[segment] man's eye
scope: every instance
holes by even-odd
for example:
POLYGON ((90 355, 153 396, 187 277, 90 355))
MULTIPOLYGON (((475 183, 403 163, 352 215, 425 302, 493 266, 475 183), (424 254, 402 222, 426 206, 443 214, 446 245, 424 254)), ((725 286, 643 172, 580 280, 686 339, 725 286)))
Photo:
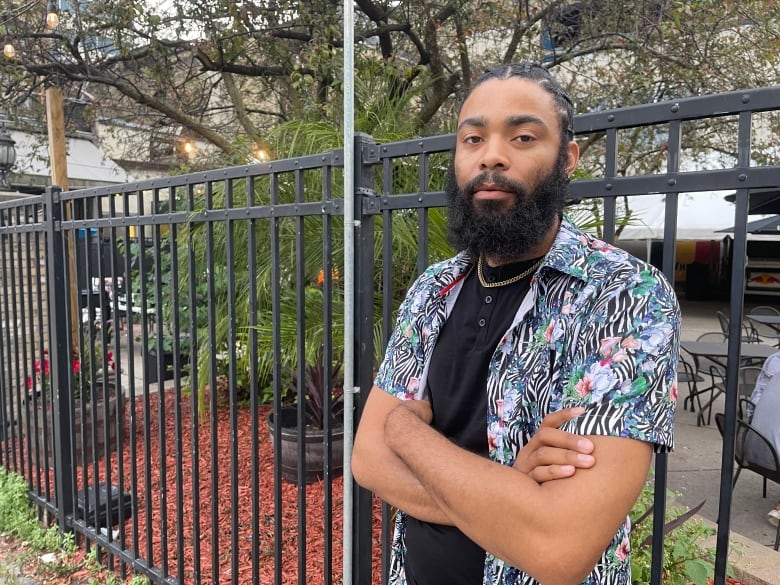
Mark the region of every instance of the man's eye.
POLYGON ((521 135, 517 137, 514 139, 520 142, 528 143, 534 141, 535 139, 533 136, 529 135, 521 135))
POLYGON ((470 144, 475 144, 482 141, 480 140, 482 140, 480 136, 472 135, 464 138, 462 142, 470 144))

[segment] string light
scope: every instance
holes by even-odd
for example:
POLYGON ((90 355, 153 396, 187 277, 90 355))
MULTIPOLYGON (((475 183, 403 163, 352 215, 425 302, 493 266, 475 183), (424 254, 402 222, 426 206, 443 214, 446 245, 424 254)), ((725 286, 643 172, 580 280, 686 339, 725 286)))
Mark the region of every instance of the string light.
POLYGON ((16 51, 9 37, 4 38, 4 44, 3 53, 5 57, 9 59, 13 59, 16 55, 16 51))
POLYGON ((56 0, 49 0, 47 7, 46 26, 51 29, 57 28, 60 22, 58 13, 59 9, 58 4, 56 0))

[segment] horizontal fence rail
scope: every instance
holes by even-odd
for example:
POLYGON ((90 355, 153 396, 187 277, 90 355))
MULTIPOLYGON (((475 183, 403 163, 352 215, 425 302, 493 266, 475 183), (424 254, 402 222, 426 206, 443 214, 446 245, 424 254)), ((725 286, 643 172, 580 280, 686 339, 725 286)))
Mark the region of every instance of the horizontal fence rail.
MULTIPOLYGON (((341 359, 345 342, 355 345, 357 387, 370 388, 401 298, 414 277, 427 265, 452 253, 446 238, 444 179, 454 141, 452 134, 380 145, 363 134, 356 139, 355 214, 356 327, 352 338, 343 333, 343 154, 337 152, 63 193, 52 187, 46 194, 0 204, 0 465, 24 475, 37 506, 123 576, 136 572, 158 583, 338 583, 347 570, 358 584, 386 583, 392 511, 361 489, 356 489, 352 567, 341 567, 343 522, 341 456, 343 445, 341 359)), ((778 115, 780 86, 581 115, 574 122, 589 174, 572 181, 572 211, 598 208, 600 236, 615 242, 631 198, 664 193, 666 222, 660 265, 669 280, 674 279, 678 197, 683 192, 732 191, 735 198, 730 318, 738 341, 743 304, 748 212, 751 192, 780 186, 779 152, 770 152, 757 164, 759 135, 778 115), (725 126, 733 140, 733 156, 704 168, 688 165, 688 146, 702 128, 725 126), (633 172, 629 146, 640 141, 657 149, 657 166, 650 174, 633 172)), ((736 370, 727 373, 726 422, 722 467, 716 584, 725 580, 737 391, 736 370)), ((653 582, 659 584, 667 456, 657 456, 653 582)), ((729 363, 737 363, 740 343, 729 344, 729 363)))

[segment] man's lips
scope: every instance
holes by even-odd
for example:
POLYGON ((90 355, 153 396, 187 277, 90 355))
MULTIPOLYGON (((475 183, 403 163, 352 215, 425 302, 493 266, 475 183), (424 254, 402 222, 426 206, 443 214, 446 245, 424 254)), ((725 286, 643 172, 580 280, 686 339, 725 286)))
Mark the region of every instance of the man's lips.
POLYGON ((490 185, 479 185, 473 191, 473 197, 476 199, 486 200, 491 199, 502 199, 513 195, 512 192, 501 187, 490 185))

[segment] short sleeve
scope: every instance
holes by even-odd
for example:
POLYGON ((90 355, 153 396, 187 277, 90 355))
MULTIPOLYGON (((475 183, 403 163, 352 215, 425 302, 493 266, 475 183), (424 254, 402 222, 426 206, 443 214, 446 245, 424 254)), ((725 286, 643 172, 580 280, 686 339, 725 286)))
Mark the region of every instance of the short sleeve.
POLYGON ((677 299, 671 287, 661 273, 649 267, 629 274, 621 271, 598 295, 590 318, 584 322, 570 354, 571 361, 564 390, 564 406, 584 406, 587 413, 567 424, 566 430, 580 434, 603 435, 631 438, 653 443, 657 453, 673 450, 673 429, 677 390, 676 370, 679 357, 680 312, 677 299))

